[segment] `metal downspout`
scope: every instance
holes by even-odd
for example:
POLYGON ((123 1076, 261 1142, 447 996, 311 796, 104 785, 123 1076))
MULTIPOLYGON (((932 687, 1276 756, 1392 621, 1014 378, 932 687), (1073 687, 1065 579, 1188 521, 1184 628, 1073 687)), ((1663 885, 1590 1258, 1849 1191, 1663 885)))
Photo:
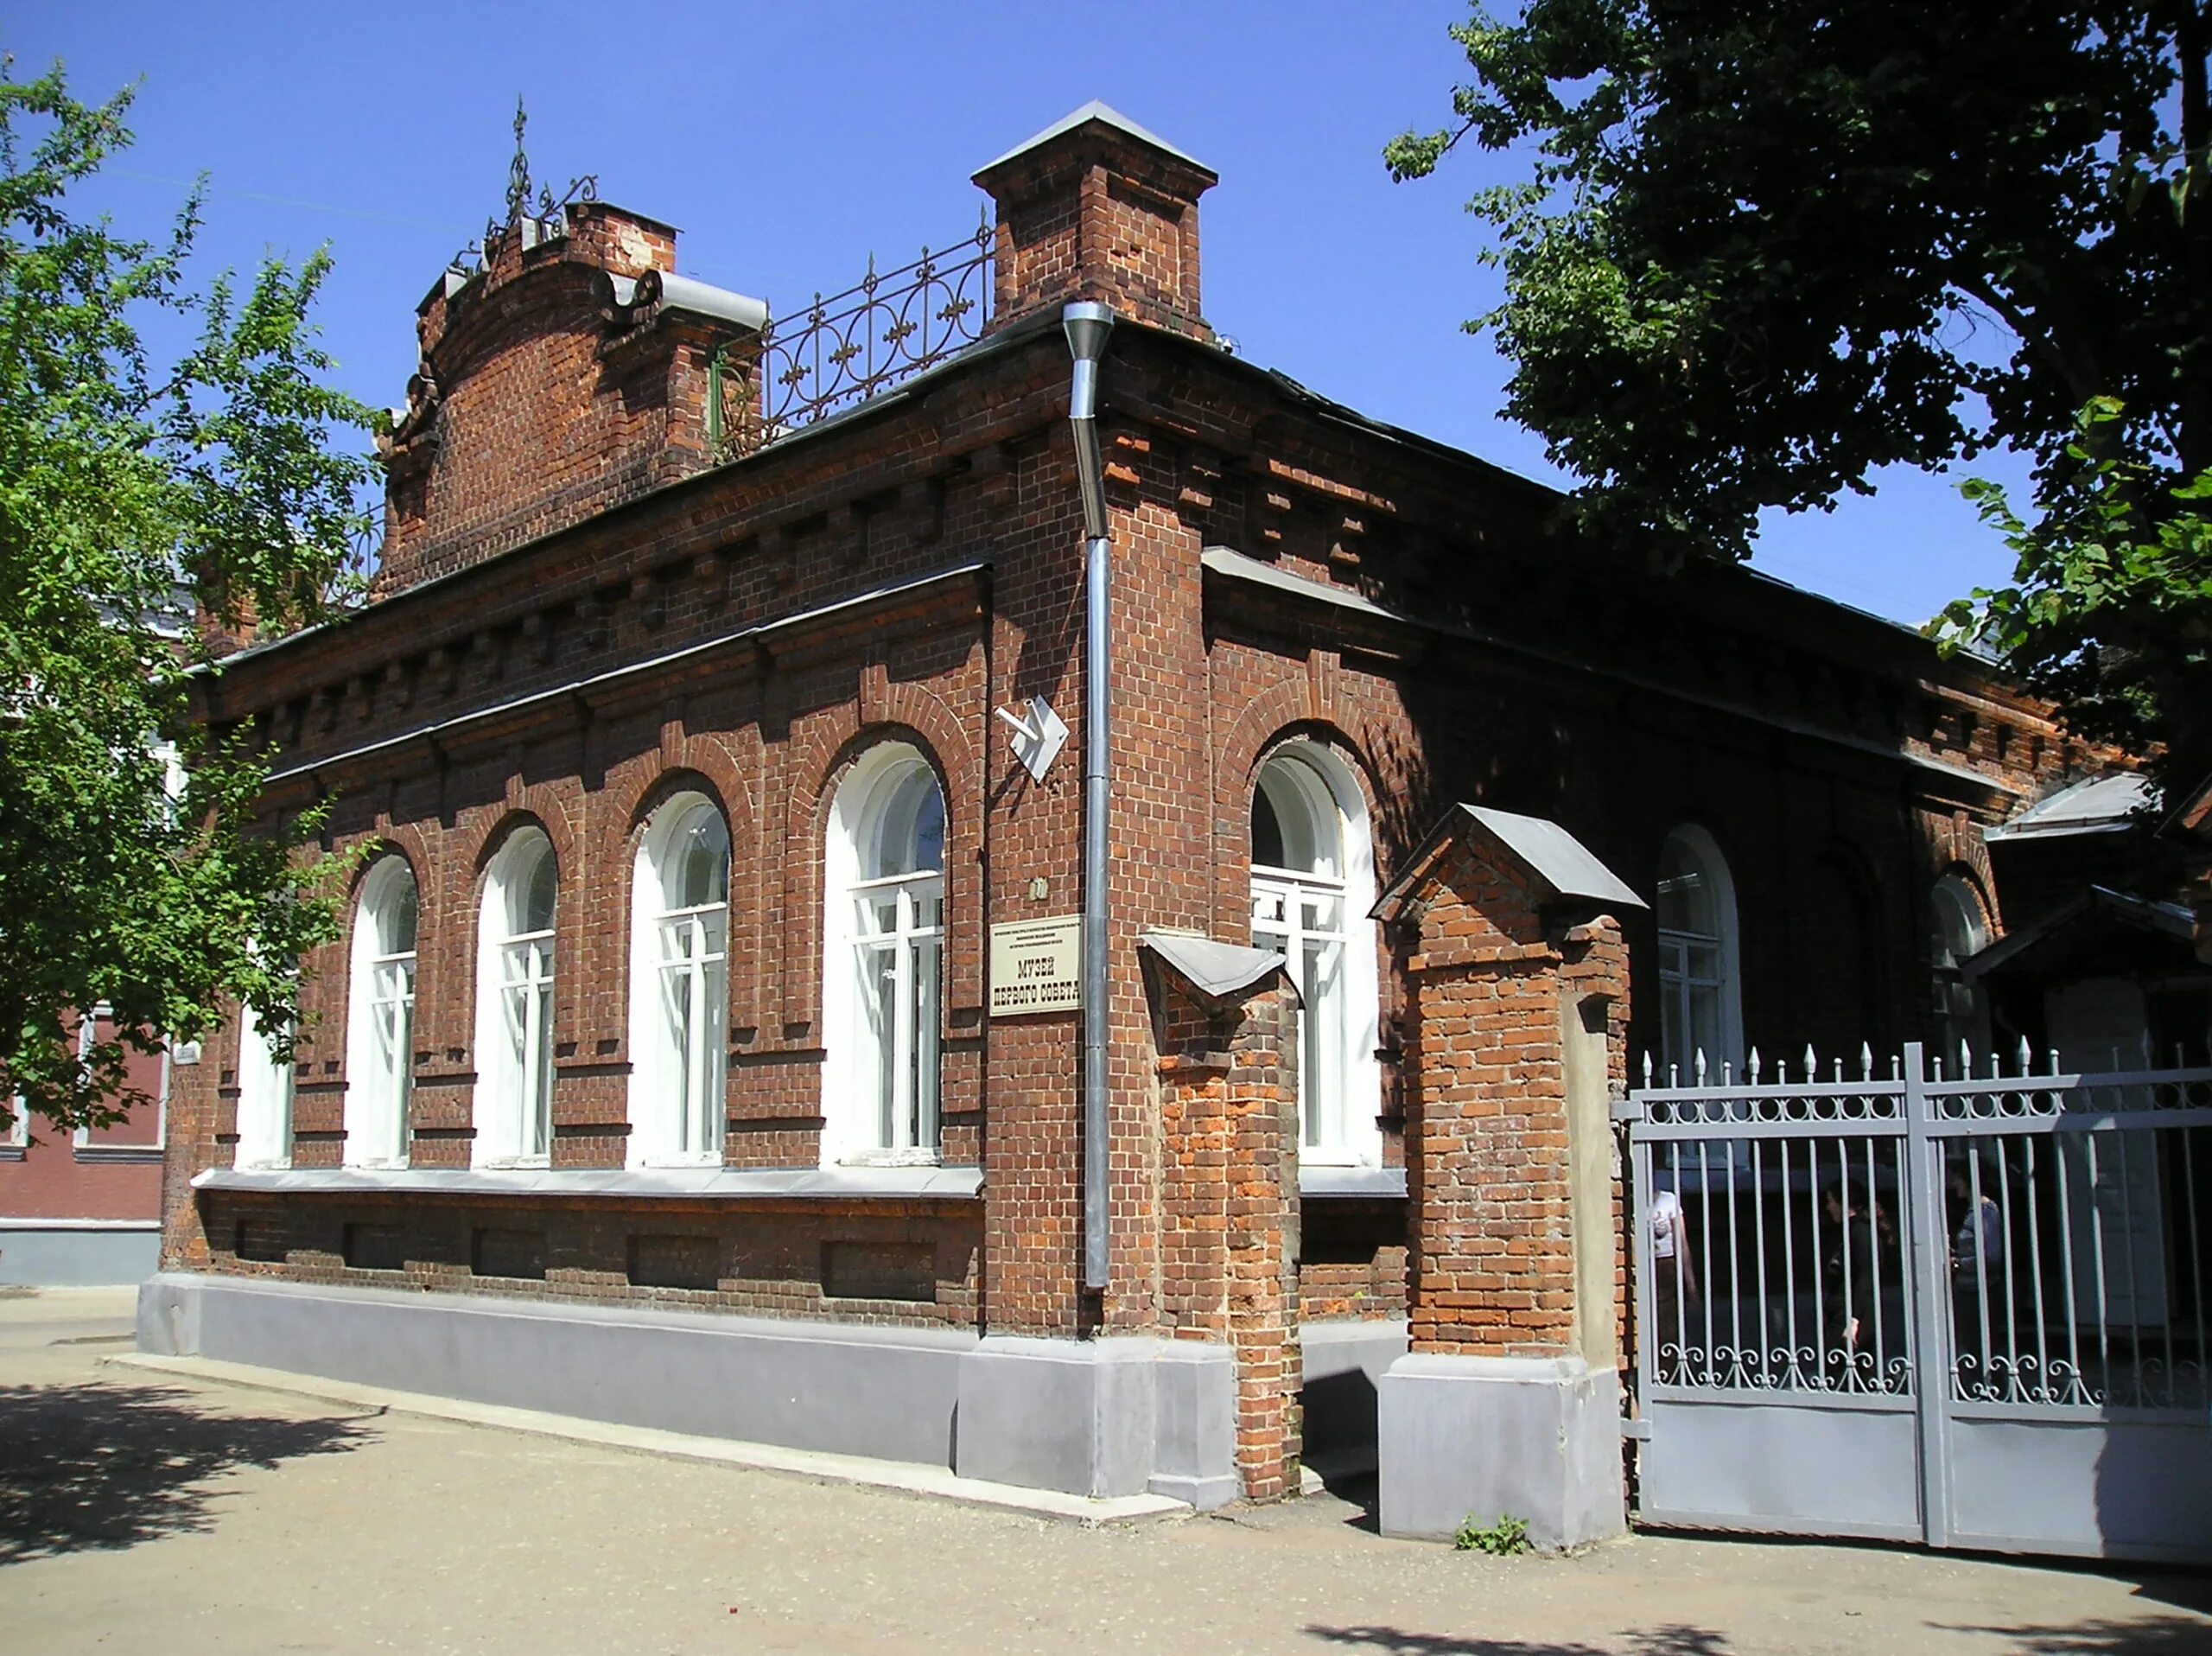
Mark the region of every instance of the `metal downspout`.
POLYGON ((1110 545, 1095 410, 1098 368, 1115 322, 1114 312, 1103 303, 1084 302, 1067 304, 1062 316, 1073 361, 1070 412, 1085 534, 1082 984, 1084 1128, 1084 1288, 1103 1290, 1109 1280, 1108 865, 1109 651, 1110 545))

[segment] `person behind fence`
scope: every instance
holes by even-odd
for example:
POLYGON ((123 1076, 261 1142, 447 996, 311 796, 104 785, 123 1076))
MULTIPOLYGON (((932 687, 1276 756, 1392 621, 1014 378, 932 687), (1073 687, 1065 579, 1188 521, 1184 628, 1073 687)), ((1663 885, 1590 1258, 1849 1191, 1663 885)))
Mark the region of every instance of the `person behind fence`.
POLYGON ((1684 1317, 1695 1313, 1700 1292, 1683 1207, 1677 1192, 1669 1186, 1654 1191, 1650 1211, 1655 1293, 1654 1368, 1663 1378, 1673 1378, 1679 1371, 1688 1344, 1684 1317))
POLYGON ((1826 1210, 1832 1231, 1823 1258, 1823 1363, 1831 1386, 1858 1390, 1872 1385, 1876 1377, 1874 1356, 1871 1349, 1874 1302, 1879 1291, 1875 1272, 1873 1226, 1847 1181, 1829 1184, 1824 1193, 1826 1210))
POLYGON ((1947 1178, 1954 1220, 1950 1245, 1954 1349, 1957 1384, 1967 1396, 1991 1385, 1991 1349, 2005 1263, 2005 1226, 2002 1212, 1986 1189, 1978 1189, 1972 1162, 1968 1161, 1953 1164, 1947 1178))

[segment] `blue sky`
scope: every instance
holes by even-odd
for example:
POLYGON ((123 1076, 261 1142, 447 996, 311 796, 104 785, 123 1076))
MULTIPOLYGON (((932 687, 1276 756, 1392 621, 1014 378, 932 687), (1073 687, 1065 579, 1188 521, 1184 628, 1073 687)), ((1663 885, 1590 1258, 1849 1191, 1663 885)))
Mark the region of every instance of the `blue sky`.
MULTIPOLYGON (((1459 324, 1497 296, 1465 200, 1505 164, 1480 154, 1459 156, 1436 180, 1395 187, 1378 159, 1382 143, 1406 125, 1440 125, 1464 60, 1444 31, 1465 11, 1458 0, 1070 7, 1039 3, 523 4, 79 3, 18 11, 0 29, 20 78, 61 56, 83 99, 143 80, 132 121, 139 142, 86 196, 130 232, 157 232, 197 173, 211 177, 201 252, 206 272, 331 245, 337 264, 320 315, 343 386, 372 404, 398 403, 414 359, 413 309, 444 264, 503 202, 517 93, 528 100, 530 160, 540 182, 595 172, 601 196, 680 226, 679 268, 790 310, 858 279, 872 251, 887 268, 972 232, 983 198, 967 181, 974 169, 1089 99, 1102 99, 1215 168, 1222 181, 1201 209, 1205 310, 1247 356, 1361 410, 1537 477, 1553 478, 1537 438, 1497 417, 1505 365, 1459 324)), ((1770 520, 1754 564, 1859 607, 1915 623, 1972 587, 2004 579, 2010 560, 1944 479, 1905 473, 1832 514, 1770 520)), ((1980 468, 2013 480, 2021 468, 1999 461, 1980 468)))

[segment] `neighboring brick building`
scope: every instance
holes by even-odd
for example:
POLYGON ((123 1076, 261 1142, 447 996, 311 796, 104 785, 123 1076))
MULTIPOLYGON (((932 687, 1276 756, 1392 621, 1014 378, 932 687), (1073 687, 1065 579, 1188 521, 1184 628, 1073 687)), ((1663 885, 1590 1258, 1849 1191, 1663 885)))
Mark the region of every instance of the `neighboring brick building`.
MULTIPOLYGON (((127 1067, 128 1086, 149 1101, 113 1125, 69 1131, 58 1129, 16 1105, 10 1125, 0 1129, 0 1285, 127 1285, 144 1279, 157 1268, 165 1118, 175 1061, 196 1059, 196 1049, 186 1047, 153 1055, 130 1053, 127 1067)), ((113 1032, 104 1014, 79 1029, 82 1041, 111 1038, 113 1032)))
POLYGON ((374 602, 346 621, 238 653, 208 689, 204 715, 273 744, 272 812, 334 797, 331 844, 372 846, 342 941, 314 964, 297 1065, 280 1073, 234 1031, 174 1090, 162 1263, 141 1314, 147 1343, 664 1425, 950 1464, 973 1474, 1101 1494, 1158 1488, 1203 1502, 1294 1489, 1300 1438, 1373 1436, 1376 1383, 1399 1357, 1461 1417, 1543 1422, 1576 1444, 1553 1534, 1618 1525, 1618 1278, 1603 1099, 1647 1050, 1687 1067, 1768 1048, 1887 1049, 1955 1017, 1929 938, 1938 887, 2003 929, 1983 835, 2082 762, 2036 704, 1906 631, 1737 569, 1668 576, 1553 532, 1551 492, 1342 407, 1221 349, 1200 307, 1197 207, 1210 171, 1095 105, 977 174, 997 207, 982 337, 941 357, 897 329, 973 327, 954 254, 855 302, 857 324, 764 328, 761 305, 677 277, 673 230, 601 202, 518 220, 422 306, 423 366, 390 439, 387 539, 374 602), (1083 727, 1084 491, 1096 483, 1112 532, 1108 1087, 1104 1283, 1086 1286, 1082 1046, 1057 927, 1083 889, 1080 754, 1026 769, 995 714, 1044 703, 1083 727), (1065 304, 1102 300, 1118 317, 1097 372, 1102 474, 1071 435, 1065 304), (804 394, 842 375, 849 405, 827 411, 804 394), (869 377, 878 350, 925 370, 869 377))

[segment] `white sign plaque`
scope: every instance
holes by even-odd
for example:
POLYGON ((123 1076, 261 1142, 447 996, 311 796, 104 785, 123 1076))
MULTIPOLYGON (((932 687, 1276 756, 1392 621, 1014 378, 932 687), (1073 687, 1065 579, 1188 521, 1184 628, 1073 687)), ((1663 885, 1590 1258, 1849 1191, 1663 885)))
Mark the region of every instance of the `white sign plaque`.
POLYGON ((993 925, 990 935, 990 1014, 995 1017, 1079 1009, 1081 1003, 1081 916, 1070 915, 993 925))

